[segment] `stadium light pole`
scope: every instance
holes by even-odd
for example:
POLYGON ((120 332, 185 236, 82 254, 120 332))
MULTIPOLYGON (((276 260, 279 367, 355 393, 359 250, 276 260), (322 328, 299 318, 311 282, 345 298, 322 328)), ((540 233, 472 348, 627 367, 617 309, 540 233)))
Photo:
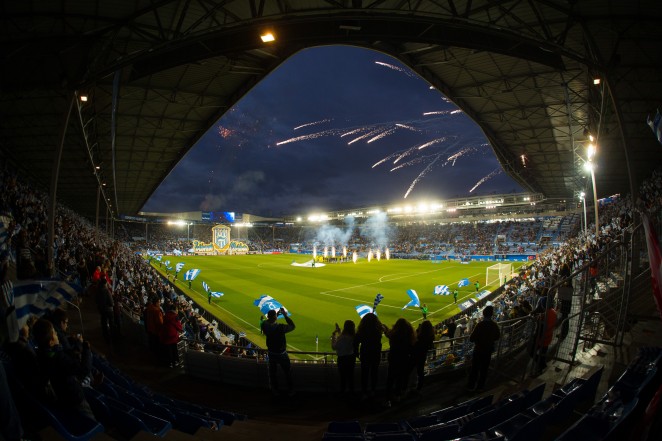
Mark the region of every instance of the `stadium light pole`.
POLYGON ((586 204, 585 199, 586 195, 584 191, 581 191, 579 196, 582 201, 583 205, 584 228, 584 234, 586 234, 587 228, 587 217, 586 204))
POLYGON ((595 177, 595 165, 593 159, 596 154, 596 146, 591 142, 587 147, 587 161, 583 164, 586 170, 590 171, 592 182, 594 203, 595 221, 595 233, 597 238, 599 231, 599 223, 598 208, 597 191, 595 177))

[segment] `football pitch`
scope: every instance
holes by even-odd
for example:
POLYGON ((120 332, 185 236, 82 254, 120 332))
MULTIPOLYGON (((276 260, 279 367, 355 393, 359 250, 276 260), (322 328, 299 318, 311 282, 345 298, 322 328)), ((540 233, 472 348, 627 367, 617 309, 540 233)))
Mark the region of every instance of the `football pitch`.
MULTIPOLYGON (((354 307, 363 304, 373 306, 375 297, 379 292, 384 296, 376 311, 381 321, 390 327, 399 317, 404 317, 416 327, 422 320, 421 310, 417 308, 402 309, 410 300, 406 290, 413 289, 418 293, 421 304, 425 303, 429 309, 428 318, 434 325, 459 312, 458 304, 469 298, 475 298, 476 290, 473 282, 479 281, 481 289, 495 290, 496 285, 485 287, 486 268, 495 262, 472 262, 464 265, 454 261, 433 262, 410 260, 372 260, 360 259, 355 263, 341 263, 315 267, 293 266, 294 262, 302 264, 312 259, 310 255, 283 254, 277 255, 203 256, 164 256, 163 261, 169 260, 172 267, 181 262, 185 263, 176 283, 188 296, 238 332, 245 332, 248 339, 265 348, 265 341, 259 330, 260 310, 253 303, 262 295, 269 295, 282 304, 290 313, 297 328, 286 336, 290 350, 332 352, 330 337, 336 322, 341 326, 346 319, 353 319, 357 325, 360 319, 354 307), (447 285, 451 290, 458 289, 458 300, 455 305, 452 295, 433 295, 435 285, 447 285), (188 289, 188 282, 183 281, 183 273, 194 268, 202 270, 188 289), (204 280, 212 290, 225 293, 221 298, 212 297, 210 305, 202 286, 204 280), (457 282, 467 277, 471 284, 465 287, 457 288, 457 282)), ((165 267, 152 259, 152 266, 165 275, 165 267)))

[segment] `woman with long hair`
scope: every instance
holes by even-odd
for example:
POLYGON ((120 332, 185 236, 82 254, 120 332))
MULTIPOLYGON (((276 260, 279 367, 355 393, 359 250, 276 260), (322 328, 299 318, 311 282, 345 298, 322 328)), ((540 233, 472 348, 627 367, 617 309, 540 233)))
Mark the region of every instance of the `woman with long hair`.
POLYGON ((374 313, 369 313, 364 315, 359 324, 357 332, 354 341, 355 352, 359 356, 361 368, 361 376, 362 398, 374 397, 378 378, 378 370, 380 362, 382 345, 381 341, 384 330, 384 327, 378 318, 374 313))
POLYGON ((354 321, 350 320, 345 320, 342 331, 336 323, 336 328, 332 335, 332 348, 336 351, 337 357, 337 362, 340 379, 340 390, 342 394, 347 390, 353 394, 354 392, 354 369, 356 361, 356 355, 354 351, 354 341, 356 333, 354 321))
POLYGON ((391 393, 394 389, 395 395, 395 400, 399 401, 405 391, 410 371, 412 350, 415 339, 415 335, 414 330, 410 322, 403 318, 399 318, 395 323, 391 329, 386 329, 385 333, 389 340, 390 348, 388 356, 387 397, 386 405, 390 406, 391 393))

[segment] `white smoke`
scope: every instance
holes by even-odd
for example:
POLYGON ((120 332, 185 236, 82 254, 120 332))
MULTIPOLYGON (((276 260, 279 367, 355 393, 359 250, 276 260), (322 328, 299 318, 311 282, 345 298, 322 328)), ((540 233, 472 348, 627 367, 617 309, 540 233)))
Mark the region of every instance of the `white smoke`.
POLYGON ((370 217, 360 228, 360 232, 363 237, 367 238, 369 243, 380 248, 386 248, 391 240, 391 237, 394 231, 392 227, 388 223, 387 213, 381 212, 370 217))
POLYGON ((342 229, 338 227, 329 225, 323 225, 317 230, 315 239, 316 243, 325 246, 343 246, 347 245, 351 237, 355 227, 355 219, 351 216, 345 217, 346 228, 342 229))

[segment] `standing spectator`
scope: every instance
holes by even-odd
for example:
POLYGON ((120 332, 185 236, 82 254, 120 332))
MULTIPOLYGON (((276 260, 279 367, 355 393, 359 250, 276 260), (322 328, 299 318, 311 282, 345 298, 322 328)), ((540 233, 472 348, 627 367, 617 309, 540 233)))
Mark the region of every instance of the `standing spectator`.
POLYGON ((498 326, 492 319, 494 309, 492 305, 488 305, 483 310, 483 315, 484 319, 476 325, 471 334, 469 339, 474 345, 471 368, 467 386, 470 391, 483 390, 485 385, 487 375, 492 353, 494 349, 494 342, 500 338, 500 331, 498 326))
POLYGON ((263 334, 262 326, 265 321, 265 319, 264 315, 261 315, 259 321, 260 334, 263 334))
POLYGON ((354 342, 355 352, 359 356, 361 368, 361 376, 362 398, 374 397, 378 378, 378 370, 380 362, 382 345, 381 338, 385 328, 374 313, 369 313, 364 315, 359 324, 354 342))
POLYGON ((178 309, 176 304, 169 303, 164 317, 160 335, 160 341, 165 353, 166 362, 170 368, 173 368, 179 364, 179 356, 177 347, 183 328, 178 315, 178 309))
POLYGON ((572 308, 572 301, 573 289, 571 279, 566 279, 558 289, 559 308, 562 318, 561 330, 558 336, 560 340, 564 340, 569 332, 569 322, 568 318, 572 308))
POLYGON ((391 392, 395 391, 395 401, 398 402, 401 398, 405 390, 408 377, 410 372, 412 351, 415 337, 413 328, 409 321, 403 318, 399 318, 391 329, 385 329, 385 334, 389 340, 390 349, 388 355, 387 394, 387 399, 386 406, 390 408, 391 402, 391 392))
POLYGON ((288 317, 287 312, 283 307, 278 312, 275 310, 269 310, 266 321, 262 324, 262 330, 266 337, 266 343, 268 352, 269 374, 271 391, 275 395, 279 395, 278 384, 277 369, 279 364, 284 373, 287 383, 289 396, 294 396, 294 390, 291 372, 291 366, 289 357, 287 353, 287 346, 285 334, 295 330, 295 325, 292 320, 288 317), (276 322, 279 314, 285 319, 286 324, 280 324, 276 322))
POLYGON ((114 303, 112 295, 108 286, 107 279, 104 277, 99 277, 97 281, 96 298, 97 309, 100 315, 100 320, 103 337, 107 344, 111 345, 111 332, 113 327, 114 307, 114 303))
MULTIPOLYGON (((435 336, 434 328, 429 320, 424 320, 418 327, 416 331, 416 339, 412 351, 412 368, 416 370, 417 378, 417 392, 422 389, 424 378, 424 369, 429 351, 433 349, 433 345, 435 336)), ((449 333, 450 331, 450 324, 449 326, 449 333)))
POLYGON ((546 295, 540 298, 539 303, 535 311, 537 318, 537 330, 535 340, 535 344, 533 352, 534 370, 534 376, 540 375, 547 366, 546 361, 546 356, 548 348, 552 341, 553 337, 553 333, 557 319, 557 314, 553 306, 553 302, 546 295))
POLYGON ((421 311, 423 316, 423 319, 426 320, 427 318, 428 308, 426 304, 424 302, 421 307, 421 311))
POLYGON ((157 355, 160 353, 160 334, 164 319, 164 315, 160 305, 160 299, 158 296, 154 296, 151 302, 147 307, 145 311, 145 325, 148 336, 148 344, 151 351, 157 355))
POLYGON ((354 369, 356 362, 356 355, 354 351, 354 339, 356 334, 354 321, 350 320, 345 320, 342 331, 336 323, 336 330, 333 332, 331 346, 336 351, 337 357, 338 369, 340 377, 340 388, 342 394, 347 390, 352 394, 354 393, 354 369))

